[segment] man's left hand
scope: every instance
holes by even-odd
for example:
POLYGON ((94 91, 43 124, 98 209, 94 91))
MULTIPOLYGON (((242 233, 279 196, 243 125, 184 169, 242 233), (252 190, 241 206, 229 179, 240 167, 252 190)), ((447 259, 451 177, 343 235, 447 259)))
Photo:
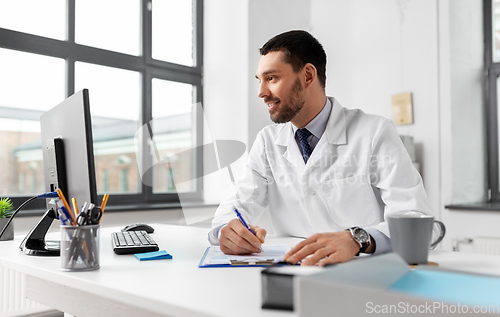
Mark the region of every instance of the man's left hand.
POLYGON ((360 249, 359 244, 353 240, 351 233, 348 231, 340 231, 342 232, 326 233, 318 233, 299 243, 284 256, 284 261, 295 264, 302 260, 301 265, 307 266, 317 264, 320 266, 349 261, 357 254, 360 249), (306 259, 305 258, 310 255, 312 255, 306 259))

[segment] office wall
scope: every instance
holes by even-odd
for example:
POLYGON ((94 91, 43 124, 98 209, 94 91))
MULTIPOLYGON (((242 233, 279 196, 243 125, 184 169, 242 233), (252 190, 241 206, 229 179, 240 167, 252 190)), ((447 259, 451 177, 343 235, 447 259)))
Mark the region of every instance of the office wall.
MULTIPOLYGON (((260 58, 257 51, 267 39, 278 33, 292 29, 304 29, 309 31, 322 42, 328 55, 327 82, 327 94, 335 97, 347 108, 360 108, 367 112, 391 118, 391 95, 403 92, 413 92, 415 124, 398 127, 400 133, 413 136, 417 145, 419 162, 429 197, 436 213, 440 215, 439 160, 438 32, 437 4, 435 0, 418 1, 370 0, 345 1, 341 0, 281 1, 241 1, 237 3, 219 0, 206 2, 205 15, 205 106, 207 116, 213 112, 224 124, 215 127, 221 135, 230 135, 234 132, 235 137, 251 146, 258 131, 270 122, 266 108, 256 95, 258 87, 253 77, 260 58), (228 50, 233 54, 227 54, 217 44, 228 39, 237 43, 228 50), (231 69, 230 76, 219 69, 231 69), (221 94, 230 98, 220 98, 221 94)), ((208 197, 213 200, 222 199, 221 190, 210 191, 216 182, 221 186, 220 180, 205 180, 208 197)))
POLYGON ((312 32, 324 45, 329 57, 327 93, 336 97, 347 107, 360 108, 365 111, 391 118, 391 95, 401 92, 413 92, 414 124, 397 128, 400 133, 413 136, 417 145, 417 158, 421 165, 421 172, 430 201, 438 218, 446 223, 448 231, 441 247, 451 251, 453 239, 473 238, 477 236, 500 236, 497 227, 500 215, 494 212, 462 211, 444 209, 446 204, 484 201, 486 190, 485 126, 482 75, 483 56, 482 1, 410 0, 404 1, 382 0, 329 1, 312 0, 312 32))
POLYGON ((295 29, 311 30, 311 0, 251 0, 249 3, 249 67, 248 72, 251 79, 248 86, 249 92, 249 100, 248 119, 251 123, 249 127, 248 136, 249 145, 253 144, 258 132, 266 125, 272 124, 267 108, 262 99, 258 98, 258 82, 255 78, 255 72, 261 57, 258 51, 269 39, 278 34, 295 29))
MULTIPOLYGON (((246 1, 216 0, 214 1, 205 1, 205 33, 204 105, 205 112, 212 137, 218 139, 232 139, 241 141, 247 145, 247 152, 251 147, 257 134, 265 126, 271 124, 266 106, 257 96, 258 87, 255 74, 260 58, 258 49, 272 36, 291 29, 309 29, 310 11, 310 1, 298 0, 256 0, 246 1)), ((218 202, 229 194, 230 182, 227 170, 222 170, 204 178, 205 201, 218 202)), ((236 178, 242 175, 246 154, 231 166, 236 178)))
POLYGON ((328 55, 327 83, 327 93, 337 98, 345 107, 362 109, 366 112, 392 118, 391 95, 409 91, 413 94, 414 114, 414 124, 397 127, 400 134, 413 136, 417 146, 418 160, 421 165, 421 172, 428 195, 435 212, 440 215, 439 183, 439 111, 438 84, 438 46, 437 5, 435 0, 416 1, 370 0, 345 1, 339 0, 332 1, 312 0, 312 31, 324 45, 328 55))
MULTIPOLYGON (((249 92, 247 87, 249 79, 248 70, 249 61, 248 30, 248 1, 215 0, 217 1, 204 1, 204 100, 203 104, 206 123, 204 129, 205 143, 209 143, 213 139, 231 139, 247 143, 249 122, 248 117, 248 100, 249 92)), ((227 171, 220 171, 204 177, 204 197, 207 202, 217 202, 228 193, 230 186, 227 171)), ((240 171, 244 162, 245 157, 232 165, 236 173, 240 171)))
MULTIPOLYGON (((418 150, 418 158, 429 197, 436 213, 440 214, 439 181, 439 141, 438 54, 438 33, 437 4, 436 0, 398 2, 393 0, 372 1, 368 0, 344 1, 340 0, 282 1, 263 1, 235 2, 218 0, 206 2, 205 23, 205 107, 207 113, 216 111, 224 124, 216 127, 221 134, 237 131, 235 135, 240 140, 245 140, 250 147, 258 131, 270 122, 266 108, 256 95, 257 83, 253 78, 260 57, 256 51, 268 39, 278 33, 292 29, 307 29, 322 42, 328 55, 327 84, 327 93, 335 97, 347 108, 360 108, 367 112, 391 118, 391 95, 408 91, 413 93, 415 124, 399 127, 399 133, 414 136, 418 150), (230 49, 238 56, 223 54, 215 42, 228 38, 234 39, 238 44, 230 49), (216 72, 221 69, 221 59, 211 58, 217 54, 224 55, 224 69, 231 69, 231 76, 225 76, 224 72, 216 72), (220 98, 221 94, 230 98, 220 98), (243 85, 249 88, 244 92, 243 85), (212 32, 217 27, 219 32, 212 32)), ((208 180, 206 188, 212 188, 213 182, 208 180)), ((215 201, 220 196, 209 194, 215 201)))

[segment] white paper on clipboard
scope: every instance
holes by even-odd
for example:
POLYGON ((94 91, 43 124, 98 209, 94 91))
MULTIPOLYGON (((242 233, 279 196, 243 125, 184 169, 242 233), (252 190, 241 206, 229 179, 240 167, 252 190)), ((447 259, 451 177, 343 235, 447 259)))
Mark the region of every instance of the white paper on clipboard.
POLYGON ((285 254, 291 249, 290 245, 284 244, 273 244, 265 245, 265 244, 261 246, 263 252, 259 253, 255 253, 248 255, 229 255, 225 254, 221 251, 219 246, 210 246, 203 259, 200 264, 200 267, 224 265, 230 265, 231 261, 251 262, 255 262, 266 261, 272 260, 274 263, 282 261, 285 254))

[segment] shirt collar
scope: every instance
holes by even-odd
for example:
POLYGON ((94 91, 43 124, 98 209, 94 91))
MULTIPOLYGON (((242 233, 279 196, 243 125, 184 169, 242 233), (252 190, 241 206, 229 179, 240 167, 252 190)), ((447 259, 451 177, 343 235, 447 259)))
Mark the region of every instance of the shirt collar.
MULTIPOLYGON (((330 115, 332 107, 332 104, 329 98, 326 98, 326 102, 323 108, 318 115, 311 120, 305 127, 310 132, 317 138, 320 139, 326 128, 330 115)), ((292 124, 292 128, 294 136, 298 129, 295 125, 292 124)))

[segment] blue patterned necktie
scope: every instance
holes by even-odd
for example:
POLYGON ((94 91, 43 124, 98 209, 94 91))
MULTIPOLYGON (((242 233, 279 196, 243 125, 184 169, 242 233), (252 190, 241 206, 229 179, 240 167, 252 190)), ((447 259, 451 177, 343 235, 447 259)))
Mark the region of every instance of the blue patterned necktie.
POLYGON ((306 164, 312 152, 312 150, 307 139, 309 139, 307 138, 313 134, 305 128, 297 129, 296 133, 299 139, 302 150, 302 155, 305 162, 306 164))

